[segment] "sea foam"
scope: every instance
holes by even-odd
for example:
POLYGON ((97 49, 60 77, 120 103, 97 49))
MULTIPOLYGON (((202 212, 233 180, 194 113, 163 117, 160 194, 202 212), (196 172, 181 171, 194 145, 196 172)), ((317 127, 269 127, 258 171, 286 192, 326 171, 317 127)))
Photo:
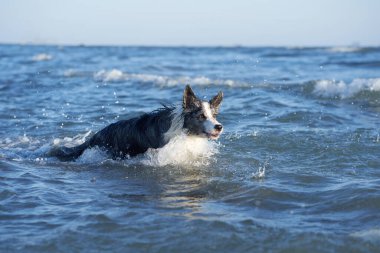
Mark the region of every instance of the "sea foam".
POLYGON ((328 48, 328 51, 336 53, 343 53, 358 52, 364 49, 360 47, 350 46, 339 46, 337 47, 332 47, 328 48))
POLYGON ((145 153, 144 157, 141 162, 146 165, 154 166, 177 165, 184 165, 201 166, 208 165, 212 159, 211 159, 214 154, 218 153, 218 149, 219 145, 217 142, 211 141, 205 138, 195 137, 190 137, 184 134, 172 138, 167 145, 161 148, 157 149, 150 149, 145 153))
POLYGON ((380 239, 380 228, 371 228, 373 229, 364 230, 352 233, 351 236, 354 237, 360 238, 366 241, 375 242, 373 243, 378 243, 380 239))
POLYGON ((85 142, 86 138, 93 132, 91 130, 83 134, 79 134, 73 137, 71 137, 55 138, 53 141, 53 145, 56 146, 60 146, 73 147, 81 144, 85 142))
POLYGON ((181 84, 190 83, 193 85, 208 85, 212 84, 216 85, 233 86, 247 86, 248 84, 227 79, 228 80, 218 79, 211 79, 205 76, 191 77, 186 76, 174 77, 165 76, 149 74, 143 74, 125 73, 120 70, 116 69, 108 70, 100 70, 94 74, 94 78, 96 81, 109 82, 116 82, 130 80, 134 81, 138 81, 146 83, 154 83, 163 86, 176 86, 181 84))
POLYGON ((380 91, 380 78, 374 78, 372 79, 354 79, 351 83, 347 83, 343 81, 327 80, 320 80, 316 82, 314 88, 313 93, 320 96, 325 97, 333 97, 348 98, 353 96, 360 92, 365 91, 380 91))
POLYGON ((44 53, 42 53, 40 54, 34 55, 32 58, 33 61, 47 61, 52 59, 53 58, 52 55, 44 53))

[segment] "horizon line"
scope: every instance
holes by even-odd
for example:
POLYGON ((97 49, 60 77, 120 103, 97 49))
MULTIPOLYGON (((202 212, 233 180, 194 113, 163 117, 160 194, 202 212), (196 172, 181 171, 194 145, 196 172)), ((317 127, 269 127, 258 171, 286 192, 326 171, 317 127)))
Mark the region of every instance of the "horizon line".
POLYGON ((325 48, 336 47, 359 48, 375 48, 380 47, 380 43, 376 45, 370 44, 362 44, 358 43, 329 45, 330 44, 318 45, 292 45, 282 44, 284 45, 266 44, 267 45, 261 44, 252 45, 246 44, 225 44, 227 45, 219 44, 221 45, 213 44, 201 44, 197 45, 185 44, 172 44, 174 45, 166 44, 132 44, 110 43, 64 43, 42 42, 6 42, 0 41, 0 45, 8 45, 31 46, 46 46, 79 47, 151 47, 174 48, 186 47, 191 48, 211 48, 209 47, 218 48, 262 48, 266 47, 277 48, 325 48))

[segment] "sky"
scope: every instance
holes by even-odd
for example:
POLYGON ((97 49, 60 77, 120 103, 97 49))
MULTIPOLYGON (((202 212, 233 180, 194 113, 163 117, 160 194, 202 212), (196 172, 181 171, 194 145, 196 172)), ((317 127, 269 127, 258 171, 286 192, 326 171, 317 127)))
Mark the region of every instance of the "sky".
POLYGON ((172 46, 329 46, 348 46, 353 45, 380 46, 380 0, 223 0, 59 0, 0 0, 0 43, 66 44, 107 45, 149 45, 172 46))

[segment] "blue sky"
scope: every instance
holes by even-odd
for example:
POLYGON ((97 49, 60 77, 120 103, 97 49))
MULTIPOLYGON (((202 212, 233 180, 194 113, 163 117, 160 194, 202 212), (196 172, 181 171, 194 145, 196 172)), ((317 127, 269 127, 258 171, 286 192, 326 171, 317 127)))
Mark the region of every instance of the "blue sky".
POLYGON ((380 0, 321 0, 317 1, 297 0, 140 0, 132 1, 128 0, 0 0, 0 43, 35 43, 113 45, 192 45, 196 46, 211 45, 232 46, 236 45, 257 46, 341 46, 358 44, 363 45, 380 45, 380 0))

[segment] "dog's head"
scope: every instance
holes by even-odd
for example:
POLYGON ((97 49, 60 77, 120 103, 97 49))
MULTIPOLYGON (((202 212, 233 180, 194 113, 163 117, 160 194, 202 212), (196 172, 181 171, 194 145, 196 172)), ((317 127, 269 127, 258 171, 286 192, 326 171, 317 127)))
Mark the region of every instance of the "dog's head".
POLYGON ((214 97, 209 101, 203 101, 197 98, 189 85, 187 85, 184 91, 183 100, 184 129, 187 129, 189 135, 193 135, 210 138, 211 139, 218 139, 223 130, 223 126, 215 119, 218 113, 219 107, 223 98, 223 94, 224 93, 220 92, 214 97))

